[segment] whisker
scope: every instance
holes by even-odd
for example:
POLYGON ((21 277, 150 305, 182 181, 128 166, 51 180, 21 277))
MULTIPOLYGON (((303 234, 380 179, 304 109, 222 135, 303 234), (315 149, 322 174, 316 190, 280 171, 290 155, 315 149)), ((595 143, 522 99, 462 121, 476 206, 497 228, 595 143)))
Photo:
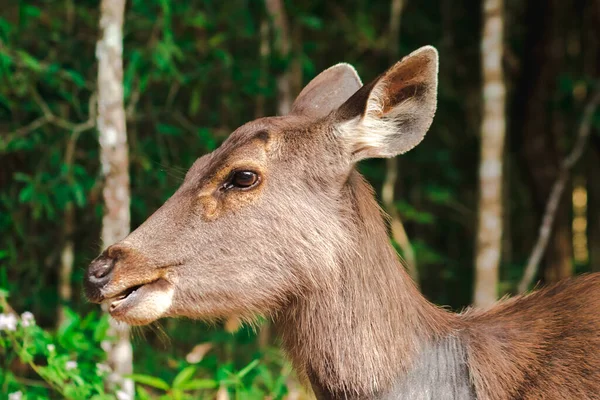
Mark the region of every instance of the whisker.
POLYGON ((155 322, 149 325, 149 327, 156 335, 164 349, 165 349, 169 348, 171 344, 171 340, 165 329, 161 324, 159 321, 155 321, 155 322))

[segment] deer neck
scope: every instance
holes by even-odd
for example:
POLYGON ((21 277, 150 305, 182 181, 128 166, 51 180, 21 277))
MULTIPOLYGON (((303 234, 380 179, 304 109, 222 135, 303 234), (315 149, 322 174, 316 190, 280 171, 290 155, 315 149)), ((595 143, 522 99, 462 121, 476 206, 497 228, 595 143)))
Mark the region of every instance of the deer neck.
POLYGON ((353 212, 351 227, 355 242, 339 256, 339 274, 336 278, 336 285, 328 285, 329 290, 316 290, 295 299, 291 303, 275 322, 281 333, 284 348, 298 371, 305 373, 319 398, 373 398, 375 393, 388 393, 410 375, 424 352, 438 345, 438 339, 448 337, 454 328, 455 315, 433 306, 420 293, 400 262, 395 251, 389 242, 385 225, 371 188, 357 172, 352 172, 347 184, 347 197, 353 212))

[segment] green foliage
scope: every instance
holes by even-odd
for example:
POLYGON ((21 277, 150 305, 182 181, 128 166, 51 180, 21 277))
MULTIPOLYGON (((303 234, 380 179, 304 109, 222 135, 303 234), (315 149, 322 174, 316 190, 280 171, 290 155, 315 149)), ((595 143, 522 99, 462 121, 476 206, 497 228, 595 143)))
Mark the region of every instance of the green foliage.
MULTIPOLYGON (((25 312, 17 316, 7 302, 8 291, 1 290, 0 295, 0 359, 2 363, 0 370, 0 390, 4 393, 22 394, 24 399, 41 399, 52 398, 57 394, 66 399, 114 400, 124 398, 114 389, 106 389, 106 382, 110 382, 110 368, 107 364, 102 346, 103 342, 110 339, 107 333, 109 326, 107 316, 92 312, 83 317, 67 308, 65 321, 54 334, 37 325, 33 314, 25 312), (18 369, 26 374, 13 372, 15 365, 19 365, 18 369)), ((160 377, 146 374, 133 374, 127 377, 138 383, 136 391, 139 399, 182 399, 213 398, 218 390, 224 390, 239 398, 281 398, 286 392, 286 379, 291 375, 291 369, 278 352, 270 352, 236 370, 233 363, 222 363, 213 370, 202 365, 190 365, 180 361, 181 368, 173 370, 174 376, 170 383, 160 377)))
POLYGON ((0 370, 0 385, 2 393, 22 392, 26 399, 39 399, 48 398, 51 393, 57 393, 67 399, 85 399, 104 400, 115 399, 114 395, 105 393, 104 381, 108 373, 108 367, 103 363, 105 355, 100 346, 101 341, 105 340, 107 317, 92 313, 82 320, 75 312, 68 311, 66 321, 54 335, 37 326, 33 313, 25 312, 18 316, 11 310, 6 301, 7 292, 1 292, 0 297, 0 358, 3 364, 0 370), (34 374, 31 378, 15 374, 10 367, 16 363, 29 368, 34 374))
MULTIPOLYGON (((226 373, 226 378, 221 380, 209 379, 195 379, 194 376, 197 371, 197 367, 193 366, 189 366, 183 369, 178 373, 170 384, 159 378, 153 376, 137 374, 131 375, 130 378, 143 385, 138 387, 138 393, 142 399, 149 398, 148 393, 142 386, 146 386, 157 389, 165 393, 159 398, 170 399, 197 398, 203 390, 205 395, 220 387, 226 390, 231 389, 236 393, 244 395, 248 393, 244 379, 251 372, 255 370, 259 364, 259 360, 254 360, 235 374, 226 369, 220 370, 217 376, 222 376, 226 373)), ((262 395, 265 396, 270 392, 263 392, 262 395)), ((255 389, 255 394, 258 394, 255 389)))

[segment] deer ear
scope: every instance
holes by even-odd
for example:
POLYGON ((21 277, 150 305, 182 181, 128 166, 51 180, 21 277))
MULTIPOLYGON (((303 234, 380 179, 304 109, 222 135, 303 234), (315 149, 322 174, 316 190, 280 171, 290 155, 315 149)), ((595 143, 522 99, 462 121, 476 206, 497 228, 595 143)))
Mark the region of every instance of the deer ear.
POLYGON ((345 63, 341 63, 327 69, 314 78, 300 93, 292 106, 291 114, 303 115, 315 118, 325 117, 339 107, 355 93, 363 85, 356 71, 351 65, 345 63))
POLYGON ((351 147, 355 162, 367 158, 387 158, 406 152, 414 147, 423 139, 431 124, 436 110, 438 59, 437 50, 429 45, 415 51, 401 60, 369 84, 364 86, 342 105, 336 112, 337 126, 343 140, 347 141, 351 147))

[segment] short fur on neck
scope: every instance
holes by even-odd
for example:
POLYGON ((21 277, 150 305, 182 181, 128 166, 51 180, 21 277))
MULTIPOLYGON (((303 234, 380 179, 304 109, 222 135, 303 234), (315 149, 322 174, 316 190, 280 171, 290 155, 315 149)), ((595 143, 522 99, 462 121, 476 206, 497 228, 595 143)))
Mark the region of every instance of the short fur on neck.
POLYGON ((451 334, 454 315, 438 308, 423 298, 405 271, 389 241, 379 206, 374 199, 372 190, 357 171, 352 171, 345 188, 344 200, 351 204, 340 204, 341 209, 352 210, 347 216, 350 236, 356 240, 338 255, 339 267, 336 285, 327 284, 329 290, 316 291, 297 297, 276 321, 283 339, 284 348, 291 358, 296 368, 316 386, 329 393, 351 398, 369 397, 387 390, 409 371, 421 348, 429 346, 429 342, 451 334))

